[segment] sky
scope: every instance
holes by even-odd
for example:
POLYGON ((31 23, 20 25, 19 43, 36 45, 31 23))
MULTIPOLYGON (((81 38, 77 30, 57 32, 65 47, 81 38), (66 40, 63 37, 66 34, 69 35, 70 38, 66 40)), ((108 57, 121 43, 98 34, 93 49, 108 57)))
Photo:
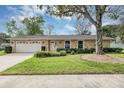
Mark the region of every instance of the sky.
MULTIPOLYGON (((5 32, 6 34, 6 28, 5 26, 6 22, 7 22, 12 19, 15 19, 17 22, 18 24, 18 22, 23 20, 26 17, 41 16, 43 16, 44 20, 45 20, 44 31, 46 31, 45 27, 50 24, 51 25, 55 26, 54 27, 54 30, 55 34, 60 35, 76 34, 75 33, 75 27, 74 27, 76 23, 76 19, 73 17, 67 17, 61 18, 53 16, 46 15, 45 13, 46 9, 45 7, 41 10, 36 7, 38 6, 14 6, 0 5, 0 32, 5 32)), ((95 28, 92 24, 91 26, 91 31, 93 35, 96 34, 95 28)), ((112 22, 113 21, 108 21, 108 19, 106 23, 106 21, 102 24, 108 24, 112 22)))

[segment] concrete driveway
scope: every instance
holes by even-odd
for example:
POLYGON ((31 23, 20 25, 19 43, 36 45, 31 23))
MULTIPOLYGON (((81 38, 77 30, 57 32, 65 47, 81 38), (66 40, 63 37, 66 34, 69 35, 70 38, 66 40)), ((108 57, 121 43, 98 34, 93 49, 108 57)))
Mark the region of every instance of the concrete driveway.
POLYGON ((8 68, 21 62, 27 59, 32 57, 33 55, 33 53, 11 53, 13 54, 9 54, 2 56, 0 56, 0 72, 8 68))
POLYGON ((124 88, 124 74, 117 74, 113 75, 109 74, 105 75, 104 74, 100 75, 31 75, 33 76, 29 75, 19 76, 20 75, 10 76, 0 76, 0 87, 7 88, 124 88))

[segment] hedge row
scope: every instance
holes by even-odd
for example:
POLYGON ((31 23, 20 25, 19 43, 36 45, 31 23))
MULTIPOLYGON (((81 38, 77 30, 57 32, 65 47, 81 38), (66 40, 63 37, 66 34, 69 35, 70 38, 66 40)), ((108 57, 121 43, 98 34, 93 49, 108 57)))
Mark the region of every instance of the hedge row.
POLYGON ((59 52, 62 51, 66 51, 67 53, 71 53, 72 51, 76 53, 91 53, 95 52, 95 49, 94 48, 88 49, 87 48, 83 49, 72 48, 68 49, 62 48, 57 48, 58 53, 59 52))
POLYGON ((35 53, 34 56, 37 57, 48 57, 61 56, 66 56, 66 51, 56 52, 43 51, 39 51, 35 53))
POLYGON ((121 53, 123 49, 121 48, 103 48, 103 51, 106 53, 121 53))
MULTIPOLYGON (((68 49, 62 48, 58 48, 57 50, 58 52, 63 50, 67 52, 67 53, 71 53, 72 51, 79 54, 82 53, 91 53, 95 52, 95 48, 86 49, 88 48, 82 49, 72 48, 68 49)), ((120 48, 103 48, 103 51, 106 53, 122 53, 120 52, 124 49, 120 48)))

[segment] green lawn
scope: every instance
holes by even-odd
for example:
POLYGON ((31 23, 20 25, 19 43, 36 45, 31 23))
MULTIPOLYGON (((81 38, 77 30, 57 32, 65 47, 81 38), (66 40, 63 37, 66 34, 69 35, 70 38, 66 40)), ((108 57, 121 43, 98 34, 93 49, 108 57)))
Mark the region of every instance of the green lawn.
POLYGON ((120 54, 115 54, 117 53, 113 54, 108 54, 115 57, 117 57, 124 58, 124 53, 120 54))
POLYGON ((124 73, 124 64, 115 64, 105 63, 101 63, 91 62, 83 60, 80 59, 80 55, 66 55, 68 56, 60 57, 56 57, 40 58, 34 58, 34 57, 25 61, 14 66, 0 73, 1 74, 29 74, 27 75, 32 74, 75 74, 92 73, 124 73))
POLYGON ((5 53, 3 49, 1 52, 0 50, 0 56, 7 54, 5 53))

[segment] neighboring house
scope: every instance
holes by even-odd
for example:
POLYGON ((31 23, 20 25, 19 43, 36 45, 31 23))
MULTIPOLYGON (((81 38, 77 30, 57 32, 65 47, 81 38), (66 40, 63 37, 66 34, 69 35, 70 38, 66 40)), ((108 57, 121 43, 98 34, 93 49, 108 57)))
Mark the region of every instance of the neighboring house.
MULTIPOLYGON (((10 39, 10 44, 13 48, 13 52, 33 52, 42 50, 51 51, 56 51, 57 48, 84 48, 82 49, 87 48, 95 48, 96 44, 95 45, 96 40, 96 36, 94 35, 49 35, 51 36, 43 35, 39 35, 35 36, 19 36, 11 38, 10 39)), ((103 47, 110 47, 110 44, 112 40, 112 38, 107 37, 103 37, 103 47)))
POLYGON ((115 48, 123 48, 124 50, 124 43, 121 43, 121 41, 119 37, 117 37, 111 42, 110 47, 115 48))

